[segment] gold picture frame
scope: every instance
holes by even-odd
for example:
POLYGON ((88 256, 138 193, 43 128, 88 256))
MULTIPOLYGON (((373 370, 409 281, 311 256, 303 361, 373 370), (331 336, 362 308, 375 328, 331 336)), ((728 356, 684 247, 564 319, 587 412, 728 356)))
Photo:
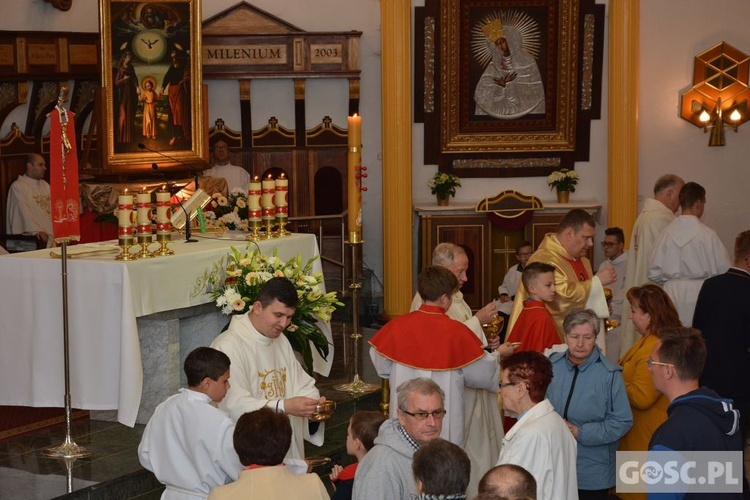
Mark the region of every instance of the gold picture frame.
POLYGON ((416 11, 415 118, 425 123, 425 163, 438 164, 440 170, 464 177, 507 177, 545 175, 562 167, 573 168, 574 162, 588 160, 590 121, 599 117, 600 109, 604 8, 593 0, 426 0, 424 8, 416 11))
POLYGON ((201 0, 162 0, 154 2, 141 2, 129 0, 99 0, 102 68, 101 75, 102 87, 99 132, 102 163, 110 171, 132 170, 162 163, 171 168, 183 164, 199 167, 205 166, 207 161, 207 124, 204 111, 205 92, 202 82, 201 34, 201 0))

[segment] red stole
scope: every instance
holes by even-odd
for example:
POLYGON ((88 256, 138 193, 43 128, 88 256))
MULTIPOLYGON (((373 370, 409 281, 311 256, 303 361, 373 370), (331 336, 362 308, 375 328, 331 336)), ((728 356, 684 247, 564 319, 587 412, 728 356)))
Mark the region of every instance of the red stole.
POLYGON ((419 309, 393 320, 387 324, 371 339, 370 344, 383 356, 390 360, 416 369, 436 371, 443 371, 459 369, 481 358, 485 352, 480 341, 469 328, 462 323, 449 318, 442 307, 423 304, 419 309))
POLYGON ((589 279, 588 274, 584 265, 582 259, 572 260, 565 259, 566 262, 572 267, 577 278, 579 282, 583 282, 589 279))
POLYGON ((74 113, 63 110, 63 116, 57 106, 50 114, 50 204, 54 237, 56 241, 61 239, 68 238, 76 241, 80 239, 78 165, 74 118, 74 113), (60 120, 68 119, 65 134, 71 147, 70 151, 66 151, 66 146, 63 140, 63 127, 60 120))

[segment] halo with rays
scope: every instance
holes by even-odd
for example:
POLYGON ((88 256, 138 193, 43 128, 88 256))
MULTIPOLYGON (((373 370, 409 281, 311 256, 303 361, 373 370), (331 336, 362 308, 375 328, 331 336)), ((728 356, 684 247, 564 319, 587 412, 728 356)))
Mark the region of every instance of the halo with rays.
POLYGON ((523 49, 538 60, 541 47, 541 33, 538 22, 532 18, 529 14, 513 9, 515 10, 496 11, 486 15, 472 28, 471 51, 474 57, 483 68, 487 66, 492 60, 492 55, 490 50, 486 43, 487 36, 484 34, 483 29, 485 25, 499 18, 504 26, 511 26, 518 30, 521 36, 523 49))

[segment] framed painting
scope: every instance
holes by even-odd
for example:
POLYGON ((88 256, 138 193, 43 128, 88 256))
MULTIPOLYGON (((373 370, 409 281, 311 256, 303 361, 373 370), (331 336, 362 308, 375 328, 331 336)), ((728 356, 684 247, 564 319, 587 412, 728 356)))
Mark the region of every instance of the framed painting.
POLYGON ((590 120, 599 117, 600 106, 604 8, 590 0, 427 0, 424 8, 417 11, 416 103, 415 116, 425 122, 425 163, 438 163, 440 170, 466 177, 499 177, 544 175, 562 167, 572 168, 574 162, 588 158, 590 120))
POLYGON ((114 171, 135 169, 169 159, 172 166, 182 163, 189 165, 205 165, 207 157, 206 135, 207 131, 204 109, 204 91, 202 85, 201 46, 201 0, 163 0, 155 2, 139 2, 120 0, 100 0, 100 21, 103 95, 102 99, 100 133, 103 165, 114 171))

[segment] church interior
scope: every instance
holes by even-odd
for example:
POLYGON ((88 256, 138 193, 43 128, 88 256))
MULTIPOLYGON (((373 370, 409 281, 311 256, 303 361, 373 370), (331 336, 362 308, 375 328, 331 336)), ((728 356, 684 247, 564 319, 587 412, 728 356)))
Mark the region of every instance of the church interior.
MULTIPOLYGON (((103 62, 98 52, 107 0, 32 0, 10 8, 10 0, 0 0, 0 67, 18 68, 14 58, 28 45, 53 43, 66 49, 52 58, 94 52, 94 64, 30 67, 6 79, 0 69, 0 237, 6 233, 6 202, 10 185, 23 172, 26 153, 51 151, 49 113, 62 83, 68 83, 81 121, 76 123, 81 193, 94 200, 93 186, 156 188, 168 179, 192 195, 194 171, 209 168, 212 144, 224 140, 232 162, 259 179, 289 177, 289 231, 316 235, 311 251, 308 239, 289 243, 306 257, 318 254, 326 288, 346 294, 354 274, 362 286, 332 321, 333 358, 318 378, 321 391, 340 405, 323 448, 306 447, 306 454, 344 460, 348 417, 356 410, 378 409, 388 397, 376 392, 344 398, 333 386, 356 375, 379 387, 381 382, 369 361, 367 341, 381 324, 409 312, 420 270, 429 264, 433 247, 444 240, 463 245, 471 263, 462 294, 474 311, 495 299, 504 275, 516 263, 515 248, 528 239, 535 248, 570 209, 581 208, 596 219, 595 245, 588 255, 595 270, 606 258, 600 245, 607 227, 624 228, 626 247, 634 223, 659 176, 669 173, 705 186, 707 205, 701 221, 715 231, 731 255, 737 233, 747 230, 750 201, 743 173, 750 153, 749 128, 715 116, 710 126, 701 118, 685 117, 683 96, 696 86, 696 57, 724 42, 743 55, 745 91, 750 37, 745 24, 750 8, 745 0, 559 0, 562 7, 588 14, 595 27, 569 22, 576 70, 567 69, 554 56, 564 57, 565 47, 546 46, 547 63, 539 67, 550 90, 547 111, 534 111, 493 151, 493 119, 459 104, 462 119, 450 120, 454 81, 465 70, 480 79, 469 52, 439 50, 450 43, 447 4, 477 3, 463 0, 285 0, 183 0, 200 8, 196 15, 203 33, 201 105, 190 108, 191 126, 201 128, 183 154, 149 137, 125 150, 103 129, 114 124, 113 84, 99 89, 101 65, 117 66, 114 52, 103 62), (279 57, 278 46, 291 61, 304 42, 322 52, 325 61, 264 72, 262 63, 232 61, 239 54, 223 47, 247 42, 253 35, 271 52, 244 52, 245 58, 279 57), (347 134, 354 113, 362 118, 358 186, 350 187, 347 134), (447 206, 437 203, 429 183, 438 172, 455 173, 461 180, 447 206), (568 201, 559 200, 547 177, 561 167, 576 171, 579 180, 568 201), (531 129, 553 115, 567 145, 557 157, 548 137, 531 129), (430 16, 438 16, 440 46, 428 37, 430 16), (579 87, 588 88, 590 102, 584 111, 565 110, 581 106, 579 87), (351 215, 353 196, 360 197, 361 217, 355 222, 351 215), (347 47, 348 58, 334 58, 331 47, 347 47), (449 154, 465 146, 466 165, 449 154), (351 342, 352 323, 364 336, 351 342), (449 128, 462 128, 450 144, 449 128), (438 112, 429 107, 431 97, 438 100, 438 112), (713 129, 722 126, 721 145, 713 129), (549 75, 562 76, 553 86, 549 75)), ((179 364, 193 347, 209 344, 226 322, 212 306, 191 297, 178 306, 151 307, 145 302, 166 299, 165 286, 142 270, 144 288, 131 323, 123 320, 109 329, 134 333, 135 345, 112 346, 119 364, 137 358, 136 366, 117 381, 121 404, 72 410, 72 428, 79 442, 96 450, 94 457, 73 461, 37 458, 38 451, 66 437, 65 421, 55 404, 21 405, 0 392, 0 497, 11 491, 23 491, 21 498, 161 498, 162 486, 137 463, 136 450, 152 409, 184 383, 179 364), (23 416, 3 417, 9 407, 25 407, 23 416), (161 336, 191 336, 190 341, 161 340, 161 336), (158 386, 147 379, 170 379, 158 386), (189 306, 195 314, 174 311, 189 306)), ((81 218, 88 244, 118 237, 114 193, 105 204, 89 205, 81 218)), ((97 304, 97 266, 92 266, 86 278, 71 283, 97 304)), ((210 268, 215 254, 182 260, 180 265, 210 268)), ((25 334, 3 317, 2 339, 25 334)), ((0 282, 21 277, 25 270, 1 268, 0 282)), ((485 3, 517 7, 513 0, 495 0, 485 3)), ((460 86, 464 101, 473 101, 474 93, 460 86)), ((36 297, 15 297, 32 308, 36 297)), ((33 278, 58 268, 35 268, 33 278)), ((15 293, 4 285, 2 302, 15 293)), ((266 241, 257 248, 270 252, 274 245, 266 241)), ((45 284, 60 287, 57 274, 45 284)), ((314 471, 325 475, 329 462, 314 471)), ((60 307, 45 300, 42 307, 60 307)))

